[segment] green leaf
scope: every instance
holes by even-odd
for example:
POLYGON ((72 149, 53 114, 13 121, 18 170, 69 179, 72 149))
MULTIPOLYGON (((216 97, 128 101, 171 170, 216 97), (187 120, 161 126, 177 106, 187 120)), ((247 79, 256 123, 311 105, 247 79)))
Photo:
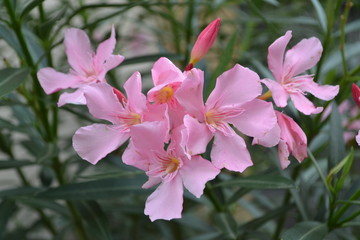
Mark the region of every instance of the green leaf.
POLYGON ((286 189, 295 188, 295 186, 294 182, 287 178, 281 176, 273 175, 262 175, 258 176, 251 176, 249 177, 239 178, 232 180, 222 182, 215 185, 213 187, 232 186, 243 187, 251 189, 286 189))
POLYGON ((87 230, 87 232, 92 233, 88 235, 93 237, 91 238, 94 239, 111 240, 112 238, 110 230, 110 224, 107 217, 103 211, 98 203, 94 201, 89 201, 85 202, 79 202, 77 205, 79 210, 82 217, 82 218, 86 224, 87 230))
POLYGON ((31 71, 27 68, 7 68, 0 70, 0 97, 12 91, 18 87, 26 78, 30 72, 31 71))
POLYGON ((16 206, 13 200, 3 200, 0 205, 0 239, 5 239, 4 236, 5 233, 7 228, 6 227, 8 222, 11 217, 16 211, 16 206))
POLYGON ((0 161, 0 170, 4 169, 19 168, 25 166, 27 166, 35 164, 34 162, 27 161, 11 160, 3 160, 5 161, 0 161))
POLYGON ((333 192, 337 192, 341 189, 344 184, 346 177, 348 174, 350 170, 353 161, 354 155, 354 153, 353 148, 350 153, 340 162, 334 167, 331 169, 326 179, 327 184, 329 187, 333 192), (335 183, 333 188, 332 181, 334 178, 342 169, 342 173, 340 178, 335 183))
POLYGON ((228 213, 219 213, 216 215, 216 219, 217 225, 222 231, 229 239, 236 239, 237 233, 238 232, 237 225, 235 221, 232 216, 228 213))
POLYGON ((85 200, 106 199, 108 198, 113 199, 117 197, 121 197, 125 194, 132 193, 147 193, 147 191, 142 189, 141 186, 145 181, 144 177, 142 176, 137 178, 127 179, 126 178, 106 179, 77 183, 68 184, 46 190, 36 195, 40 198, 53 199, 76 200, 85 200))
POLYGON ((206 87, 205 98, 207 98, 210 94, 211 92, 214 88, 216 83, 216 79, 219 75, 225 71, 227 67, 231 60, 234 50, 235 46, 237 42, 237 37, 238 33, 236 30, 232 35, 228 43, 221 56, 220 55, 219 63, 208 82, 205 82, 205 89, 206 87))
POLYGON ((67 208, 61 205, 56 202, 51 200, 47 200, 30 197, 24 196, 26 197, 20 197, 16 198, 16 201, 19 203, 29 206, 29 207, 41 210, 44 209, 48 209, 53 211, 62 215, 68 216, 70 215, 67 208))
POLYGON ((327 18, 324 10, 322 6, 318 0, 311 0, 312 3, 316 11, 321 27, 324 33, 326 32, 327 28, 327 18))
POLYGON ((33 9, 43 2, 45 0, 32 0, 34 1, 27 2, 27 5, 26 3, 21 11, 20 18, 23 18, 25 16, 33 9))
POLYGON ((318 222, 308 221, 306 222, 302 222, 297 224, 293 227, 287 230, 281 234, 281 240, 314 240, 323 239, 323 237, 327 234, 328 230, 326 224, 320 223, 318 222))
POLYGON ((260 227, 269 221, 287 212, 293 208, 294 208, 294 204, 287 204, 271 210, 266 212, 263 216, 257 218, 246 223, 241 226, 240 227, 241 230, 248 231, 252 231, 260 227))
POLYGON ((32 196, 39 192, 43 190, 44 189, 32 187, 18 187, 20 188, 8 189, 0 191, 0 198, 4 198, 7 197, 9 198, 23 196, 32 196))
POLYGON ((339 163, 341 159, 343 159, 345 155, 345 144, 343 136, 342 118, 338 110, 338 108, 335 102, 334 102, 332 106, 332 109, 330 117, 330 140, 328 160, 328 169, 331 169, 339 163))
POLYGON ((23 54, 19 43, 17 39, 13 30, 9 29, 6 25, 0 24, 0 38, 1 38, 6 41, 8 45, 14 49, 19 56, 23 57, 23 54))

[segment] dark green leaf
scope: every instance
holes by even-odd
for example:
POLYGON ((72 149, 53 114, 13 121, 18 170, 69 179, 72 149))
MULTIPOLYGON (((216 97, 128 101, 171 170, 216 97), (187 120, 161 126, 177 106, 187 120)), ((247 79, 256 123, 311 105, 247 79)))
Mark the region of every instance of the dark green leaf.
POLYGON ((305 222, 302 222, 297 224, 293 227, 287 230, 281 234, 281 240, 315 240, 322 239, 326 235, 328 230, 326 224, 320 223, 318 222, 309 221, 305 222))
POLYGON ((324 33, 326 32, 327 26, 327 20, 325 12, 322 6, 319 1, 320 0, 311 0, 312 3, 316 11, 320 24, 321 27, 324 33))
POLYGON ((48 209, 58 213, 62 215, 69 215, 68 209, 65 207, 51 200, 47 200, 30 197, 20 197, 16 198, 17 203, 18 202, 36 209, 48 209))
POLYGON ((111 240, 112 238, 110 231, 108 219, 98 203, 94 201, 88 201, 84 202, 79 202, 77 205, 80 211, 82 218, 86 224, 87 229, 87 233, 88 232, 92 234, 88 234, 95 240, 98 239, 107 240, 111 240))
POLYGON ((7 68, 0 70, 0 97, 12 91, 18 87, 26 78, 30 72, 31 71, 27 68, 7 68))
POLYGON ((262 175, 258 176, 253 176, 241 178, 239 178, 232 180, 222 182, 215 185, 213 186, 215 187, 226 186, 231 186, 244 187, 250 189, 287 189, 294 188, 295 184, 289 179, 281 176, 271 175, 262 175))
POLYGON ((0 239, 4 239, 4 235, 6 231, 6 228, 8 221, 15 212, 16 210, 16 206, 13 200, 3 200, 0 205, 0 239))
MULTIPOLYGON (((19 56, 23 56, 20 45, 13 31, 6 26, 2 24, 0 24, 0 38, 4 39, 10 47, 12 47, 16 52, 19 56)), ((1 74, 0 76, 1 78, 1 74)))
POLYGON ((27 5, 26 3, 21 11, 20 18, 23 18, 25 16, 33 9, 43 2, 45 0, 32 0, 34 1, 27 2, 27 5))
POLYGON ((43 190, 44 189, 32 187, 20 187, 18 188, 2 190, 0 192, 0 198, 2 198, 9 197, 7 198, 22 196, 32 196, 39 192, 43 190))
POLYGON ((11 160, 3 160, 5 161, 0 161, 0 170, 3 169, 19 168, 25 166, 32 165, 35 163, 33 162, 27 161, 11 160))
POLYGON ((69 184, 63 185, 55 188, 51 188, 42 192, 36 196, 40 198, 54 199, 77 200, 85 200, 104 199, 108 198, 112 199, 123 196, 129 193, 145 193, 147 192, 140 187, 146 180, 142 177, 132 178, 133 179, 126 178, 106 179, 86 182, 69 184))
POLYGON ((235 221, 232 216, 228 213, 218 213, 216 216, 217 225, 222 231, 229 239, 236 239, 236 238, 238 231, 237 225, 235 221))
POLYGON ((335 102, 334 102, 332 106, 332 109, 330 117, 330 143, 329 148, 328 163, 328 167, 329 171, 331 169, 339 163, 341 159, 345 158, 345 144, 343 136, 343 134, 342 119, 337 106, 335 102))

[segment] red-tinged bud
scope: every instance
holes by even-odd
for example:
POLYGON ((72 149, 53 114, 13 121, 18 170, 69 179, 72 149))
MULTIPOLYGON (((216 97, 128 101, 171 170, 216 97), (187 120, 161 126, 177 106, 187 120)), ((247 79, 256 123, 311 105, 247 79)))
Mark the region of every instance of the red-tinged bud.
POLYGON ((356 84, 352 84, 352 95, 356 104, 360 107, 360 89, 356 84))
POLYGON ((126 100, 126 98, 123 93, 121 93, 118 89, 114 88, 113 87, 113 91, 115 95, 116 95, 120 102, 121 103, 125 102, 126 100))
POLYGON ((201 32, 194 45, 192 49, 191 54, 190 64, 194 65, 205 56, 208 51, 213 44, 215 40, 220 26, 220 22, 221 22, 220 18, 218 18, 212 22, 201 32))

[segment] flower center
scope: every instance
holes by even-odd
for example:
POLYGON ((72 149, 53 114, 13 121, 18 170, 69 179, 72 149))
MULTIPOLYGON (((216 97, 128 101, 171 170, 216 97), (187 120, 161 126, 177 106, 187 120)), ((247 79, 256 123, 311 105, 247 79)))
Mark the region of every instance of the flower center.
POLYGON ((223 117, 221 113, 213 109, 213 110, 208 111, 205 113, 206 121, 208 124, 213 126, 216 127, 220 121, 221 121, 223 117))
POLYGON ((137 113, 131 112, 127 113, 129 114, 119 115, 118 117, 121 122, 128 127, 141 123, 141 115, 137 113))
POLYGON ((162 89, 158 91, 155 97, 155 102, 161 104, 165 103, 171 100, 174 92, 173 88, 170 86, 166 86, 162 88, 162 89))
POLYGON ((163 163, 164 164, 165 172, 167 173, 171 173, 175 172, 178 168, 180 164, 180 162, 177 158, 171 157, 170 157, 167 162, 163 163))

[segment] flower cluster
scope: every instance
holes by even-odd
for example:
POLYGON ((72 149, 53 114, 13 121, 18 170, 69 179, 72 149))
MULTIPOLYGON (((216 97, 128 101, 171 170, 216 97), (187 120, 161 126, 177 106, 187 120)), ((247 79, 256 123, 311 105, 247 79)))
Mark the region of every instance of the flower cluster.
POLYGON ((95 53, 91 49, 89 38, 81 29, 70 29, 65 32, 64 44, 71 69, 69 74, 60 73, 51 68, 41 69, 38 73, 39 82, 47 94, 68 88, 77 89, 72 93, 62 93, 57 105, 61 106, 67 103, 86 104, 91 115, 98 119, 108 120, 109 124, 94 124, 78 129, 73 138, 73 146, 79 156, 92 164, 96 163, 128 140, 129 144, 122 157, 124 163, 143 170, 149 178, 142 188, 158 187, 146 201, 145 212, 151 220, 181 218, 184 187, 197 197, 202 195, 206 182, 215 178, 223 168, 232 171, 242 172, 253 164, 244 139, 238 134, 253 137, 253 144, 258 144, 268 147, 278 146, 280 164, 283 169, 291 163, 288 159, 291 153, 300 163, 307 155, 307 138, 302 130, 293 119, 281 112, 274 110, 273 104, 264 98, 270 94, 261 95, 263 91, 261 83, 265 84, 271 92, 276 106, 285 108, 289 96, 299 111, 305 114, 312 114, 322 112, 322 107, 316 107, 304 96, 306 91, 323 100, 330 100, 338 94, 338 86, 321 86, 313 81, 313 75, 299 75, 314 66, 321 56, 322 48, 320 41, 316 38, 304 39, 285 53, 285 49, 291 37, 290 31, 278 39, 269 47, 268 64, 275 80, 261 79, 254 71, 238 64, 223 73, 217 78, 215 87, 205 102, 203 98, 204 72, 192 66, 204 56, 214 41, 219 28, 220 19, 216 19, 201 34, 192 51, 191 61, 185 71, 181 71, 168 58, 161 58, 155 62, 151 70, 154 86, 145 96, 142 92, 142 82, 140 72, 135 72, 124 84, 125 94, 109 85, 105 78, 106 72, 120 64, 124 57, 112 54, 115 47, 115 34, 113 28, 110 38, 100 44, 95 53), (211 160, 202 158, 208 147, 211 160))

